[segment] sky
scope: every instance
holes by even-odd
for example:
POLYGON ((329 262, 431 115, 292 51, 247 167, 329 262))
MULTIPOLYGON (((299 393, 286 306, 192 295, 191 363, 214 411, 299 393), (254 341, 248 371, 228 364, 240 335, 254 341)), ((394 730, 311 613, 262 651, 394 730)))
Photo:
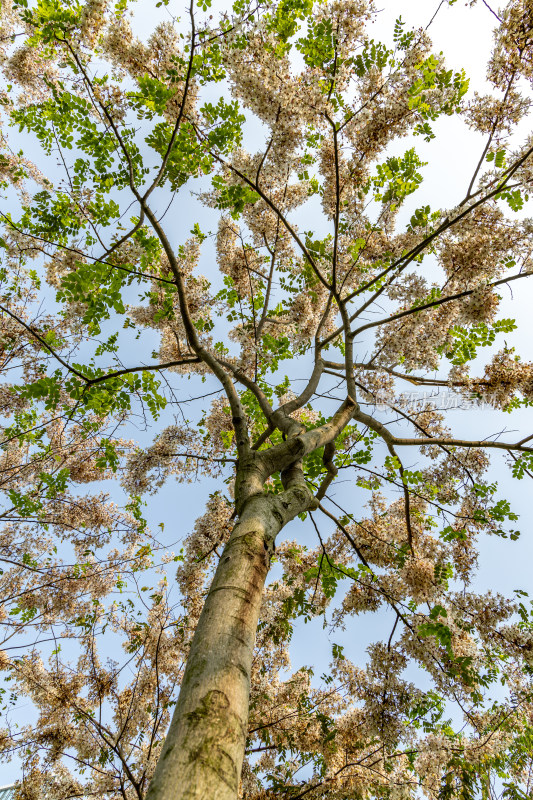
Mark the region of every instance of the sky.
MULTIPOLYGON (((497 20, 481 0, 472 8, 460 0, 453 6, 433 0, 382 0, 377 4, 381 11, 373 27, 376 39, 390 37, 395 19, 400 15, 409 27, 426 27, 433 17, 429 30, 436 49, 444 52, 449 66, 455 69, 464 68, 473 88, 481 92, 485 90, 485 64, 491 50, 491 32, 497 20)), ((429 164, 423 169, 424 183, 417 194, 417 206, 427 202, 433 207, 454 207, 464 194, 482 147, 480 136, 465 131, 464 125, 454 118, 446 118, 437 124, 438 142, 427 145, 420 139, 413 140, 419 155, 429 164)), ((533 532, 528 530, 530 488, 522 482, 512 481, 502 459, 497 459, 492 474, 506 486, 506 496, 522 519, 517 523, 523 534, 517 542, 502 541, 494 536, 483 541, 478 578, 480 590, 491 587, 505 594, 517 588, 531 588, 530 568, 533 558, 533 532)), ((358 617, 348 631, 331 633, 322 630, 322 620, 317 620, 296 629, 291 650, 293 669, 317 662, 316 675, 326 669, 333 642, 344 645, 346 655, 356 661, 363 659, 366 646, 381 635, 387 636, 394 618, 381 613, 358 617)), ((200 483, 178 484, 170 481, 149 504, 148 512, 153 530, 160 522, 164 523, 166 540, 179 550, 179 540, 185 536, 203 510, 208 495, 220 486, 218 481, 202 478, 200 483)), ((523 431, 522 437, 531 429, 531 413, 526 409, 506 416, 487 409, 469 411, 458 409, 449 412, 454 433, 469 438, 482 438, 507 428, 523 431)), ((510 298, 504 298, 504 315, 517 317, 518 331, 506 337, 508 345, 515 345, 526 361, 533 358, 531 316, 533 290, 521 288, 514 296, 511 311, 510 298)), ((197 203, 189 203, 185 189, 173 206, 176 223, 176 237, 182 239, 196 221, 202 229, 214 228, 214 216, 207 210, 199 217, 197 203)), ((153 0, 138 0, 135 13, 135 27, 141 36, 145 30, 152 29, 158 14, 163 20, 168 13, 165 8, 155 9, 153 0)), ((306 540, 313 548, 317 542, 309 525, 301 526, 297 520, 284 531, 283 538, 306 540)), ((0 764, 0 786, 19 778, 19 764, 0 764)), ((342 484, 335 491, 339 503, 353 495, 353 487, 342 484)), ((185 401, 192 396, 198 384, 193 381, 180 389, 180 398, 185 401)), ((172 0, 168 8, 178 14, 183 13, 184 3, 172 0)), ((407 138, 394 145, 404 151, 411 145, 407 138)), ((306 229, 320 223, 312 215, 306 220, 306 229)), ((26 704, 19 707, 21 719, 31 712, 26 704)), ((142 440, 149 441, 151 434, 140 434, 142 440)), ((332 530, 324 525, 323 533, 328 534, 332 530)))

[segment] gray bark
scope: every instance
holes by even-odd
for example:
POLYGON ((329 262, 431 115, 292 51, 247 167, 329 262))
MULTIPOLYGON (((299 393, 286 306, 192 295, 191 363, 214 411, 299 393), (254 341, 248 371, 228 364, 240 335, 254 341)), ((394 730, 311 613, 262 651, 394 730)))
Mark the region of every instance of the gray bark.
POLYGON ((257 495, 248 500, 222 554, 194 635, 174 715, 153 777, 145 800, 236 800, 238 791, 247 733, 251 666, 257 626, 263 591, 276 536, 283 526, 298 514, 315 506, 316 502, 304 484, 291 487, 279 495, 257 495))

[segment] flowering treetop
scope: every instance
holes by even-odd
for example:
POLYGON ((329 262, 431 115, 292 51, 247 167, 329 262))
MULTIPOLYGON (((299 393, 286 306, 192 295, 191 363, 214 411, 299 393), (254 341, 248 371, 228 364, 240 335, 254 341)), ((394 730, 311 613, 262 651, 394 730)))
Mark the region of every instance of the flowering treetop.
POLYGON ((514 479, 532 477, 533 435, 465 440, 434 401, 417 408, 402 401, 400 387, 441 388, 507 412, 533 403, 533 366, 502 341, 517 325, 500 313, 501 287, 522 285, 532 275, 531 220, 523 215, 532 182, 533 140, 517 141, 516 127, 529 114, 533 56, 533 13, 527 0, 513 0, 500 13, 487 74, 492 93, 481 96, 433 50, 428 30, 408 30, 401 20, 377 37, 379 11, 367 0, 241 0, 215 19, 208 0, 178 11, 167 1, 168 20, 137 39, 127 0, 12 0, 1 5, 2 72, 0 338, 3 375, 2 481, 5 494, 0 547, 3 647, 0 664, 7 672, 13 697, 30 697, 37 716, 31 725, 9 720, 0 737, 0 752, 24 759, 20 798, 97 796, 112 798, 307 798, 492 797, 501 787, 509 798, 528 797, 533 747, 533 630, 526 599, 473 591, 472 583, 483 534, 515 538, 514 513, 488 474, 491 455, 508 460, 514 479), (354 664, 334 645, 330 670, 319 680, 310 666, 290 674, 289 648, 294 624, 321 616, 335 627, 356 627, 355 616, 366 612, 391 615, 390 634, 369 648, 367 664, 354 664), (416 203, 425 165, 415 151, 418 140, 439 148, 439 117, 453 115, 480 136, 480 153, 448 209, 416 203), (177 557, 143 517, 142 499, 172 477, 184 482, 206 476, 221 480, 177 557), (307 542, 287 540, 280 532, 296 519, 306 520, 307 542), (128 498, 122 505, 103 491, 101 481, 119 481, 128 498), (334 493, 340 476, 358 489, 346 501, 334 493), (134 441, 139 424, 152 428, 151 442, 134 441), (181 224, 195 202, 199 209, 189 231, 181 224), (198 400, 184 407, 184 382, 198 400), (180 599, 170 592, 175 561, 180 599), (272 561, 279 564, 275 579, 265 582, 272 561))

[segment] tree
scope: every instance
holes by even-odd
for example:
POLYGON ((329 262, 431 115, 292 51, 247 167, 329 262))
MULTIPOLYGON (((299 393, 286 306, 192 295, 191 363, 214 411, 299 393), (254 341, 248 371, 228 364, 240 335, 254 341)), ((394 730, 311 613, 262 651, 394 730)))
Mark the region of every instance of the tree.
POLYGON ((496 339, 517 326, 499 313, 499 287, 519 286, 532 274, 531 221, 521 214, 531 185, 532 141, 516 142, 517 126, 528 114, 533 52, 531 5, 514 0, 497 16, 494 49, 487 69, 492 95, 469 94, 466 75, 448 68, 424 29, 408 30, 401 20, 373 39, 377 10, 365 0, 235 2, 232 12, 215 15, 203 0, 175 20, 173 3, 156 4, 170 15, 142 40, 133 35, 126 0, 11 0, 2 6, 2 237, 2 478, 6 501, 1 542, 6 724, 0 742, 5 759, 19 752, 25 770, 18 797, 201 798, 291 798, 416 797, 530 797, 533 744, 533 627, 524 590, 512 598, 474 591, 473 580, 481 535, 517 538, 514 513, 489 472, 490 457, 504 456, 515 479, 533 476, 532 435, 464 439, 427 395, 420 406, 400 394, 402 385, 447 390, 449 396, 508 412, 533 403, 533 367, 496 339), (335 644, 330 669, 319 681, 310 667, 289 675, 288 651, 294 624, 320 617, 341 628, 360 613, 391 613, 390 636, 370 646, 367 665, 353 664, 335 644), (398 139, 418 136, 439 152, 439 117, 455 114, 480 135, 480 154, 450 210, 416 203, 425 163, 398 139), (221 483, 177 556, 168 544, 187 532, 153 533, 142 500, 173 476, 180 481, 217 477, 221 483), (18 728, 8 709, 20 696, 31 699, 36 719, 18 728), (307 544, 285 538, 286 525, 299 519, 307 544), (182 228, 192 198, 199 204, 190 234, 182 228), (341 477, 352 482, 348 497, 332 493, 341 477), (177 563, 180 600, 172 599, 172 566, 177 563), (185 380, 198 401, 184 406, 185 380), (118 478, 128 499, 119 503, 118 478))

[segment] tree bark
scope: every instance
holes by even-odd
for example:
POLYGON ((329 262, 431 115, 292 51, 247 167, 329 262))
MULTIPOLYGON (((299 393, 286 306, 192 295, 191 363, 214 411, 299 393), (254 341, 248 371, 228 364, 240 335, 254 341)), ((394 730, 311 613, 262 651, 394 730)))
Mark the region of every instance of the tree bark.
POLYGON ((174 715, 153 777, 145 800, 237 800, 238 790, 247 734, 251 665, 262 595, 276 536, 283 526, 298 514, 315 506, 316 502, 305 485, 297 485, 278 495, 257 495, 248 500, 222 554, 194 635, 174 715))

